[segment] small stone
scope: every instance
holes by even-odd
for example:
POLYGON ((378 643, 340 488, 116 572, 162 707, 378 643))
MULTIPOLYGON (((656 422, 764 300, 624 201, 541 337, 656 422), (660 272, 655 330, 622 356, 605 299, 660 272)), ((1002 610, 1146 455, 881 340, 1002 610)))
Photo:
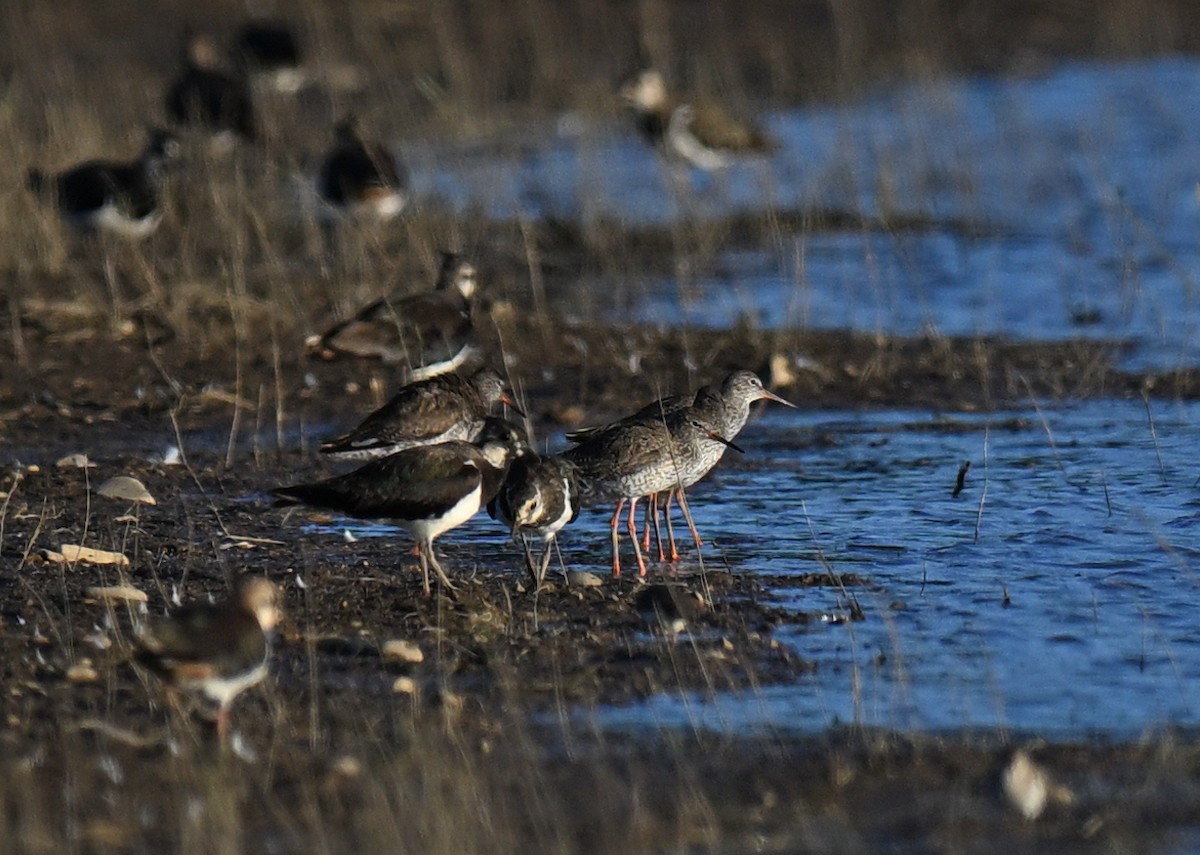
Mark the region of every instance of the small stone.
POLYGON ((1010 762, 1003 772, 1001 780, 1003 792, 1012 806, 1028 821, 1036 820, 1044 810, 1050 790, 1050 783, 1047 773, 1031 759, 1026 751, 1019 749, 1014 754, 1010 762))
POLYGON ((100 676, 89 660, 85 659, 69 667, 65 675, 69 681, 78 683, 93 682, 97 681, 100 676))
POLYGON ((418 664, 424 661, 424 656, 420 647, 413 642, 402 639, 393 639, 385 642, 381 649, 381 656, 384 662, 395 662, 407 664, 418 664))
POLYGON ((787 387, 795 383, 797 378, 795 373, 792 369, 788 357, 781 353, 776 352, 769 359, 769 378, 768 385, 772 387, 787 387))
POLYGON ((349 755, 342 755, 335 759, 331 767, 331 772, 336 775, 343 778, 356 778, 361 774, 363 769, 361 761, 354 757, 349 755))
POLYGON ((157 505, 156 501, 141 481, 130 476, 120 475, 108 479, 96 489, 97 494, 110 498, 151 505, 157 505))
POLYGON ((566 576, 568 585, 583 587, 602 587, 604 583, 602 578, 596 574, 586 571, 576 571, 572 570, 567 572, 566 576))
POLYGON ((406 676, 401 676, 396 679, 392 686, 393 693, 398 694, 415 695, 417 691, 417 683, 413 678, 406 676))
POLYGON ((56 467, 61 468, 95 468, 95 464, 91 463, 86 454, 78 453, 65 456, 56 461, 56 467))
POLYGON ((84 636, 83 640, 98 650, 103 651, 111 648, 113 644, 112 639, 106 634, 98 630, 84 636))

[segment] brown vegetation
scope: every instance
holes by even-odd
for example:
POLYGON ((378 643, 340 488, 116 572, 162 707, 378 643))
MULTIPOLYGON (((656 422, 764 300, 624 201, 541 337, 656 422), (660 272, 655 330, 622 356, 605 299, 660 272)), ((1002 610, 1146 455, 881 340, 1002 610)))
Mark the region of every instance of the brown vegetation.
POLYGON ((1200 27, 1188 2, 1021 3, 879 2, 649 2, 296 3, 294 21, 329 82, 356 68, 362 87, 321 86, 293 101, 264 102, 265 143, 226 160, 198 152, 172 184, 170 213, 160 232, 136 247, 74 236, 21 187, 25 169, 133 151, 146 123, 162 121, 162 98, 186 23, 228 34, 243 16, 242 2, 9 2, 0 18, 0 197, 0 456, 14 467, 0 484, 0 659, 4 660, 0 836, 13 851, 243 852, 950 851, 1092 851, 1098 837, 1135 850, 1158 844, 1162 827, 1196 827, 1195 741, 1169 738, 1128 747, 1050 746, 1039 753, 1078 797, 1035 826, 1006 811, 994 790, 1007 741, 837 732, 810 738, 644 732, 628 739, 592 732, 588 710, 661 692, 752 691, 801 677, 810 665, 772 642, 771 629, 798 616, 764 605, 755 581, 708 566, 694 578, 713 597, 697 645, 647 638, 628 605, 629 587, 523 593, 502 558, 481 565, 465 551, 451 556, 479 571, 459 604, 422 600, 390 543, 297 545, 278 515, 250 495, 312 469, 313 430, 352 424, 396 382, 378 366, 311 360, 303 338, 397 284, 426 287, 441 248, 463 249, 482 266, 484 333, 542 432, 623 412, 627 405, 747 366, 787 383, 807 406, 911 405, 946 410, 1000 408, 1036 397, 1200 393, 1195 371, 1137 377, 1114 369, 1115 345, 885 337, 743 327, 718 332, 599 323, 576 282, 585 273, 673 268, 681 251, 701 266, 717 246, 767 244, 781 233, 823 228, 921 228, 921 222, 864 222, 842 212, 771 212, 770 217, 690 224, 674 233, 609 224, 499 222, 426 210, 386 229, 326 229, 291 216, 290 179, 315 166, 335 117, 354 110, 379 137, 477 136, 564 108, 615 118, 615 84, 649 62, 693 90, 728 95, 737 107, 855 95, 902 74, 989 70, 1031 73, 1066 55, 1121 56, 1200 47, 1200 27), (161 610, 178 587, 190 598, 220 591, 247 566, 289 583, 286 624, 271 687, 241 699, 233 717, 256 761, 217 751, 200 723, 166 711, 159 688, 127 661, 135 607, 106 607, 85 592, 96 583, 134 584, 161 610), (52 467, 56 457, 79 451, 144 479, 160 503, 130 514, 92 495, 87 470, 52 467), (130 556, 130 570, 58 564, 40 550, 83 541, 130 556), (402 670, 383 663, 380 643, 391 636, 417 637, 425 662, 402 670), (180 440, 187 466, 169 468, 146 457, 180 440))

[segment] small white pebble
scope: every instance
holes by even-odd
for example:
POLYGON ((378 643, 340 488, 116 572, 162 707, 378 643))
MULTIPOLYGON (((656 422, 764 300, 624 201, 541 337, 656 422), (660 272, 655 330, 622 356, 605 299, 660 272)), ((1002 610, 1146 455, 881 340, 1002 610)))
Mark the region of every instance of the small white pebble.
POLYGON ((340 776, 346 778, 352 778, 357 777, 361 774, 363 769, 361 761, 354 757, 349 755, 342 755, 335 760, 332 765, 331 771, 340 776))
POLYGON ((130 476, 120 475, 108 479, 97 488, 95 492, 102 496, 121 500, 152 505, 156 505, 156 501, 141 481, 130 476))
POLYGON ((424 661, 424 656, 420 647, 412 641, 401 639, 391 639, 384 643, 381 650, 381 657, 386 662, 398 662, 408 664, 416 664, 424 661))
POLYGON ((78 683, 93 682, 97 681, 100 676, 89 660, 85 659, 69 667, 65 675, 69 681, 78 683))
POLYGON ((1002 788, 1010 804, 1029 821, 1035 820, 1043 812, 1049 792, 1049 783, 1047 773, 1034 762, 1022 748, 1014 753, 1011 761, 1002 773, 1002 788))
POLYGON ((233 751, 239 758, 248 763, 253 763, 257 761, 258 757, 257 753, 244 738, 240 732, 235 732, 231 735, 230 742, 230 746, 233 751))
POLYGON ((602 578, 596 574, 586 571, 568 571, 566 575, 568 585, 583 587, 602 587, 604 583, 602 578))
POLYGON ((78 453, 65 456, 56 461, 56 467, 61 468, 95 468, 95 464, 90 462, 86 454, 78 453))

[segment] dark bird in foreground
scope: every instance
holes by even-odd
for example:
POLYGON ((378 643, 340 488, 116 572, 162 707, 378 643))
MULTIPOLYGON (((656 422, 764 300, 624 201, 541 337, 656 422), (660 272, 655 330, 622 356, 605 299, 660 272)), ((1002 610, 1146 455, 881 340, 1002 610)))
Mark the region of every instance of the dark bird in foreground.
POLYGON ((169 687, 185 693, 202 696, 217 704, 217 732, 223 743, 227 735, 230 708, 240 693, 262 681, 266 677, 270 648, 268 635, 282 617, 279 589, 266 578, 246 576, 239 580, 233 598, 222 602, 190 604, 168 615, 148 622, 136 637, 138 661, 160 676, 169 687))
POLYGON ((222 69, 219 52, 211 38, 204 34, 190 33, 185 36, 184 67, 167 92, 166 109, 172 120, 179 125, 203 131, 213 136, 221 148, 228 148, 235 136, 250 141, 256 138, 255 116, 250 92, 245 80, 222 69))
POLYGON ((179 142, 169 131, 153 128, 148 131, 147 142, 138 159, 131 162, 121 162, 97 160, 83 163, 58 174, 49 174, 37 169, 29 170, 27 182, 32 191, 52 199, 63 219, 77 228, 100 231, 127 238, 142 238, 154 231, 162 220, 161 190, 168 166, 179 157, 179 142))
POLYGON ((486 419, 497 403, 503 402, 518 414, 523 415, 506 392, 503 378, 492 369, 484 368, 467 377, 451 373, 407 384, 382 407, 371 414, 355 429, 323 444, 319 450, 333 459, 348 460, 368 460, 386 456, 408 448, 453 440, 474 441, 482 430, 486 419))
POLYGON ((534 591, 543 583, 558 531, 577 518, 581 507, 577 470, 574 464, 557 455, 543 456, 528 452, 513 463, 503 486, 487 507, 490 515, 508 526, 514 539, 519 539, 523 548, 534 591), (540 560, 535 564, 529 544, 531 537, 543 541, 543 550, 540 560))
POLYGON ((426 596, 430 593, 429 572, 431 565, 446 590, 455 588, 435 557, 433 542, 439 535, 467 521, 493 498, 503 483, 510 464, 526 447, 518 428, 502 419, 490 418, 475 444, 459 441, 410 448, 370 462, 351 472, 314 483, 278 488, 270 491, 285 504, 303 504, 366 519, 387 519, 409 532, 416 542, 426 596))
POLYGON ((643 587, 634 597, 634 607, 651 629, 658 628, 665 636, 674 637, 687 629, 688 623, 702 610, 702 602, 697 595, 680 585, 666 584, 650 584, 643 587))
POLYGON ((710 171, 724 167, 732 155, 768 152, 775 147, 774 141, 757 127, 733 118, 717 105, 684 103, 670 97, 661 73, 653 69, 646 69, 621 88, 621 96, 635 114, 639 131, 648 142, 667 157, 686 162, 702 170, 710 171))
POLYGON ((347 116, 335 127, 335 145, 326 155, 317 180, 317 190, 321 199, 336 212, 355 217, 365 216, 380 220, 387 220, 399 214, 405 206, 408 181, 406 172, 386 146, 377 142, 364 140, 353 117, 347 116))
POLYGON ((382 359, 385 363, 405 365, 410 368, 410 380, 420 380, 458 369, 479 353, 473 342, 472 299, 476 289, 476 268, 458 254, 445 252, 434 291, 410 295, 385 297, 366 306, 350 319, 336 325, 311 343, 318 354, 328 358, 341 354, 382 359))

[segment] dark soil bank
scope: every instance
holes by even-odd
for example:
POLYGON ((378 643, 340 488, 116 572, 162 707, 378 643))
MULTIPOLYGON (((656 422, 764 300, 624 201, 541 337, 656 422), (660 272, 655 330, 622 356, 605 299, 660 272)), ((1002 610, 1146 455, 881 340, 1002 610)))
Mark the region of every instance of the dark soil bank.
MULTIPOLYGON (((676 568, 652 564, 652 578, 682 585, 706 603, 677 641, 650 629, 633 608, 637 578, 607 579, 605 545, 568 543, 567 564, 597 574, 601 586, 566 585, 559 574, 537 596, 528 590, 515 545, 482 551, 449 535, 438 546, 460 589, 456 597, 425 598, 404 536, 343 540, 334 517, 273 508, 265 489, 328 471, 310 450, 317 438, 357 420, 390 381, 377 365, 314 361, 303 354, 300 332, 285 334, 286 356, 275 356, 265 341, 241 351, 176 341, 146 345, 145 326, 56 328, 53 312, 22 317, 23 368, 5 372, 0 395, 4 458, 2 537, 3 699, 9 832, 26 852, 71 845, 86 851, 212 851, 223 840, 236 851, 381 851, 400 810, 417 814, 402 851, 609 851, 1001 851, 1092 851, 1097 841, 1145 852, 1196 823, 1193 742, 1176 736, 1144 746, 1044 746, 1034 754, 1072 794, 1031 824, 1004 803, 998 785, 1012 743, 998 736, 937 739, 847 731, 818 739, 660 732, 650 724, 625 737, 593 732, 587 711, 659 693, 747 692, 803 679, 811 664, 773 639, 773 628, 806 617, 774 607, 753 576, 713 551, 701 566, 690 551, 676 568), (260 572, 284 585, 286 611, 268 684, 242 697, 234 710, 234 748, 221 750, 203 716, 173 711, 156 680, 132 664, 130 640, 141 607, 100 601, 89 588, 124 583, 146 592, 152 613, 176 600, 224 594, 236 573, 260 572), (96 483, 116 473, 139 477, 158 503, 139 506, 94 495, 96 483), (122 552, 129 566, 59 563, 54 556, 66 543, 122 552), (67 827, 53 822, 62 780, 84 792, 67 827), (72 453, 87 453, 95 469, 55 464, 72 453), (396 658, 388 641, 411 641, 421 654, 396 658), (183 449, 182 464, 152 462, 174 443, 183 449), (205 804, 203 816, 189 819, 180 803, 205 804), (304 533, 316 521, 331 533, 304 533)), ((780 391, 808 406, 908 405, 948 409, 985 409, 1060 395, 1194 393, 1194 377, 1132 377, 1111 369, 1111 347, 1091 344, 1029 345, 983 341, 889 341, 845 335, 718 333, 569 325, 493 304, 494 331, 539 435, 628 410, 632 386, 640 400, 748 365, 769 373, 772 356, 804 355, 812 366, 780 391)), ((860 618, 855 590, 871 581, 816 572, 799 584, 836 586, 846 609, 837 619, 860 618)))
MULTIPOLYGON (((692 94, 725 96, 736 112, 815 98, 850 99, 901 76, 961 70, 1035 74, 1066 57, 1125 56, 1200 48, 1200 23, 1189 2, 687 2, 357 3, 295 3, 293 24, 311 50, 322 82, 291 101, 263 99, 260 142, 225 160, 200 153, 173 181, 162 229, 134 248, 66 231, 43 201, 19 190, 31 165, 51 169, 123 151, 163 114, 162 99, 186 24, 210 27, 225 44, 246 11, 240 1, 9 3, 0 14, 0 187, 0 406, 0 849, 6 852, 155 853, 1018 852, 1191 851, 1200 839, 1200 744, 1192 734, 1155 734, 1136 744, 1044 744, 1022 733, 919 735, 836 728, 820 735, 667 730, 643 720, 618 733, 596 727, 594 713, 663 694, 682 701, 803 684, 815 665, 776 638, 779 628, 814 618, 781 607, 732 547, 651 566, 651 580, 685 589, 698 611, 678 638, 647 624, 634 606, 642 581, 608 576, 607 543, 562 539, 565 565, 594 575, 529 591, 517 546, 451 532, 437 546, 458 592, 426 598, 405 536, 344 538, 339 517, 273 507, 268 489, 332 471, 313 451, 320 440, 353 425, 395 390, 400 377, 379 363, 319 360, 304 340, 386 292, 428 288, 439 249, 464 250, 481 268, 476 325, 484 352, 514 388, 539 448, 556 445, 562 429, 623 415, 648 401, 749 367, 801 407, 988 411, 1082 397, 1197 397, 1197 371, 1123 372, 1122 342, 1033 343, 734 328, 718 331, 612 322, 580 282, 618 283, 646 272, 699 272, 731 246, 762 250, 793 231, 939 229, 968 237, 988 224, 932 222, 920 214, 875 219, 845 211, 774 211, 636 230, 619 223, 509 222, 421 209, 382 229, 321 228, 290 211, 289 177, 313 172, 336 118, 352 110, 389 143, 450 136, 511 149, 527 123, 570 111, 617 123, 617 83, 651 64, 692 94), (278 582, 286 608, 265 682, 237 699, 229 744, 220 745, 206 714, 174 699, 132 658, 135 629, 174 604, 224 596, 247 571, 278 582), (1001 781, 1019 744, 1049 775, 1044 812, 1028 821, 1001 794, 1001 781), (142 480, 154 505, 97 496, 96 485, 119 473, 142 480), (107 564, 68 559, 71 545, 110 552, 107 564), (96 590, 120 584, 145 603, 96 590)), ((881 620, 858 605, 876 582, 814 566, 808 575, 769 583, 829 587, 838 606, 827 621, 881 620)))

